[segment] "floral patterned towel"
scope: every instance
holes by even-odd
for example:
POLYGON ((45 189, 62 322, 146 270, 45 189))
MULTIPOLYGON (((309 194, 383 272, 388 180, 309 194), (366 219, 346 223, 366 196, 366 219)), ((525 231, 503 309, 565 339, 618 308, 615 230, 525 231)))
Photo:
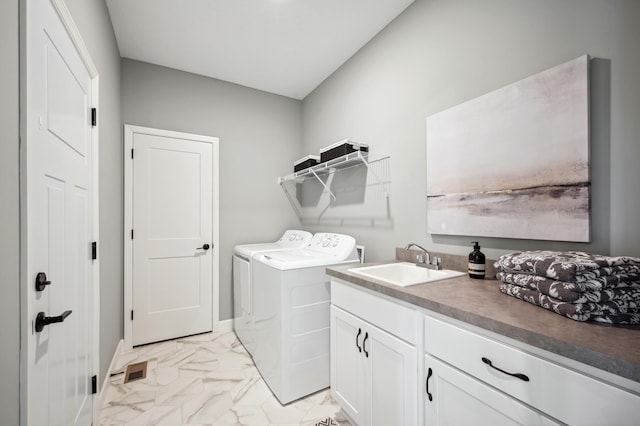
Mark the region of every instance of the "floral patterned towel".
POLYGON ((631 303, 625 304, 614 302, 592 303, 570 303, 561 301, 537 291, 506 283, 500 284, 500 291, 506 294, 567 317, 577 321, 593 321, 611 324, 640 324, 640 303, 631 303))
POLYGON ((573 251, 565 252, 541 251, 528 251, 526 252, 516 252, 501 256, 495 263, 494 266, 504 272, 532 274, 567 282, 583 282, 606 276, 622 274, 640 274, 640 258, 623 256, 613 257, 573 251))
POLYGON ((574 283, 555 280, 537 275, 499 272, 496 277, 506 283, 538 291, 561 301, 575 303, 618 301, 635 301, 640 303, 640 274, 631 274, 602 277, 581 283, 574 283))

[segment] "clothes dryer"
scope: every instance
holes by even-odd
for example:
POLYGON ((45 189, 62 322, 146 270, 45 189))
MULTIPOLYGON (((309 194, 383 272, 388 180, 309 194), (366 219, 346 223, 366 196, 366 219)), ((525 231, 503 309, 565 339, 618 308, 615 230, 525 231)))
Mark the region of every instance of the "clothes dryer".
POLYGON ((280 239, 274 242, 240 245, 234 246, 233 265, 233 288, 234 312, 233 325, 235 333, 249 354, 253 355, 253 327, 253 297, 251 268, 253 255, 258 253, 292 249, 305 247, 311 240, 312 234, 308 232, 299 230, 286 230, 280 239))
POLYGON ((255 343, 253 359, 267 385, 282 405, 328 387, 330 383, 330 352, 330 279, 326 272, 327 267, 359 261, 354 238, 346 235, 318 232, 304 249, 254 254, 253 261, 255 343))

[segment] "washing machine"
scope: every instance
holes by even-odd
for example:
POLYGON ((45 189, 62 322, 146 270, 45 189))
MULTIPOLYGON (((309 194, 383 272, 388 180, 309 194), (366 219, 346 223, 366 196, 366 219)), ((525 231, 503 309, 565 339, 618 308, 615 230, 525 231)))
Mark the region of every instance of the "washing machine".
POLYGON ((308 232, 299 230, 286 230, 280 239, 274 242, 240 245, 234 246, 233 263, 233 286, 234 312, 233 325, 235 333, 249 354, 253 355, 253 311, 252 278, 251 268, 253 256, 258 253, 288 250, 305 247, 311 240, 312 234, 308 232))
POLYGON ((272 392, 283 405, 327 387, 330 383, 330 279, 326 272, 326 267, 359 262, 355 239, 351 236, 329 233, 317 233, 303 249, 254 254, 252 267, 254 296, 255 347, 253 355, 254 363, 272 392))

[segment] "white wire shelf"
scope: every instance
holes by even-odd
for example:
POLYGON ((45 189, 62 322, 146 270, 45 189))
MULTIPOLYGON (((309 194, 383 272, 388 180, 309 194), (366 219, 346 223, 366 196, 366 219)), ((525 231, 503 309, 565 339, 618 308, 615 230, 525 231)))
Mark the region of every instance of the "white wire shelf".
POLYGON ((278 178, 278 182, 287 196, 291 204, 302 223, 322 223, 329 221, 343 223, 353 221, 370 223, 389 220, 388 192, 390 183, 389 172, 389 156, 373 156, 366 152, 357 151, 306 169, 278 178))
POLYGON ((367 152, 357 151, 352 153, 342 156, 303 170, 278 178, 278 183, 281 184, 288 181, 295 180, 302 181, 308 178, 323 174, 330 173, 336 170, 345 169, 350 167, 362 165, 363 164, 367 166, 372 163, 388 158, 390 156, 376 157, 372 157, 367 152))

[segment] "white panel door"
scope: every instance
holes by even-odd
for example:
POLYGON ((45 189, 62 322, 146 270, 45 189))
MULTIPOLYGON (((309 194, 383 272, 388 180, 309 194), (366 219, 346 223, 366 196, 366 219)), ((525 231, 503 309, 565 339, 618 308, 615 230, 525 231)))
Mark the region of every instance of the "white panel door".
POLYGON ((27 339, 28 356, 28 409, 25 424, 42 425, 90 425, 92 421, 93 397, 91 392, 93 329, 93 293, 91 252, 93 205, 92 182, 91 97, 91 78, 53 5, 48 0, 34 0, 30 2, 27 54, 27 103, 26 200, 27 220, 26 231, 27 277, 25 281, 32 330, 27 339), (39 273, 47 274, 41 280, 44 285, 36 290, 35 280, 39 273))
POLYGON ((542 426, 549 426, 558 424, 541 413, 525 405, 517 400, 458 370, 444 363, 433 357, 425 355, 425 371, 427 375, 424 391, 429 393, 425 396, 425 426, 455 426, 459 425, 480 426, 490 425, 495 426, 537 425, 542 426), (431 401, 428 396, 431 395, 431 401))
POLYGON ((132 307, 133 311, 132 344, 137 345, 205 332, 212 330, 212 287, 213 215, 212 144, 184 137, 141 132, 133 132, 133 211, 132 218, 133 258, 132 307))

